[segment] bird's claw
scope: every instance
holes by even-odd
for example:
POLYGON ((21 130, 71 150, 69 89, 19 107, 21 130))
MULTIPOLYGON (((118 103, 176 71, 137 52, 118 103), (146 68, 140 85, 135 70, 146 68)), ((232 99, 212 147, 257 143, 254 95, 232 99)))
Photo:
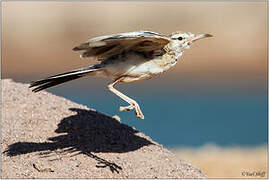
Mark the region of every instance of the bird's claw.
POLYGON ((135 111, 137 117, 138 117, 143 120, 144 118, 144 116, 141 110, 139 111, 135 111))
POLYGON ((123 111, 129 111, 133 109, 135 109, 136 116, 140 118, 140 119, 144 119, 144 116, 138 104, 133 104, 135 105, 131 105, 124 107, 120 106, 119 110, 120 112, 123 111))

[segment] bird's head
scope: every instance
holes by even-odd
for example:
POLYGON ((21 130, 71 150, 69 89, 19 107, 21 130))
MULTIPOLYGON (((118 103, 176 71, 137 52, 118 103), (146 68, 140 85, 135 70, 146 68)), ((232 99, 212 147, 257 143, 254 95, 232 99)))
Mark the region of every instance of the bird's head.
POLYGON ((169 44, 170 44, 170 48, 177 51, 184 51, 185 49, 189 49, 192 43, 200 39, 206 38, 209 37, 213 37, 212 35, 203 33, 202 34, 198 34, 196 35, 192 33, 188 32, 182 32, 178 31, 171 34, 170 37, 171 40, 169 44))

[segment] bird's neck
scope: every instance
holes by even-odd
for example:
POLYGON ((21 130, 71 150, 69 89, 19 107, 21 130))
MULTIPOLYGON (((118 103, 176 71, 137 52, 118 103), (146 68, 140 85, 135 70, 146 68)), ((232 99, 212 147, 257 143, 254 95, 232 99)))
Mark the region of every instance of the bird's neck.
POLYGON ((181 56, 184 50, 184 49, 180 47, 180 45, 174 42, 170 42, 172 43, 168 43, 164 48, 164 49, 166 52, 167 53, 176 57, 179 56, 181 56))
POLYGON ((158 61, 158 64, 164 68, 164 72, 165 71, 169 69, 175 65, 176 65, 177 62, 182 55, 182 52, 169 51, 165 51, 167 52, 161 57, 160 61, 158 61))
POLYGON ((184 51, 183 49, 174 47, 169 44, 168 45, 164 47, 164 49, 168 57, 169 56, 171 60, 172 61, 177 61, 182 55, 184 51))

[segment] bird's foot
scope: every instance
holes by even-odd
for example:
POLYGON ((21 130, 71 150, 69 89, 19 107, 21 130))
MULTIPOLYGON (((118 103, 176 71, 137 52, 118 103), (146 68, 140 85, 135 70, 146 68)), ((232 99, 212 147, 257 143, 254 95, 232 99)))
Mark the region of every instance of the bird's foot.
POLYGON ((135 108, 135 110, 136 116, 143 120, 144 118, 144 116, 142 112, 139 107, 139 106, 135 108))
POLYGON ((135 106, 133 105, 128 105, 130 106, 125 106, 127 107, 120 106, 119 110, 120 112, 125 111, 129 111, 135 108, 135 106))
POLYGON ((135 109, 136 116, 140 118, 140 119, 144 119, 144 116, 138 104, 131 104, 131 105, 124 107, 120 106, 119 110, 120 112, 123 111, 129 111, 133 109, 135 109))

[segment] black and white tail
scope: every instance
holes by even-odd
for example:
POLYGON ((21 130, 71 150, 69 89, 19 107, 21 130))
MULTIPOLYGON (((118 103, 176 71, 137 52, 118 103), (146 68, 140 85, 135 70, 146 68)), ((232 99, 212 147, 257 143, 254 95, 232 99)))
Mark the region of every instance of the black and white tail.
POLYGON ((100 65, 96 64, 98 65, 93 65, 88 67, 75 70, 68 72, 55 75, 47 78, 32 82, 30 85, 30 88, 34 87, 33 92, 37 92, 51 87, 56 85, 61 84, 65 82, 80 78, 91 73, 96 71, 100 69, 100 65))

